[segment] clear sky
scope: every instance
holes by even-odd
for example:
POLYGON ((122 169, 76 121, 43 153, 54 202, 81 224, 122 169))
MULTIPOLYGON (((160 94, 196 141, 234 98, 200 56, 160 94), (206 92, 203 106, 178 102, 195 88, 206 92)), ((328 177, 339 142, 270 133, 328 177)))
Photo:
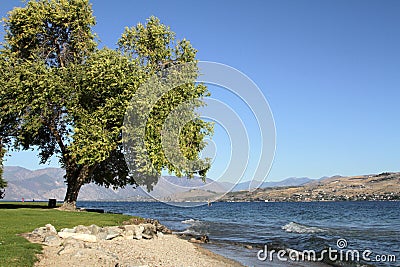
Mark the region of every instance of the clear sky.
MULTIPOLYGON (((240 70, 252 79, 262 91, 269 103, 275 119, 277 138, 275 159, 268 180, 280 180, 291 176, 318 178, 322 176, 366 174, 400 170, 400 20, 400 1, 394 0, 334 0, 226 1, 98 1, 92 1, 97 24, 94 29, 105 46, 114 47, 125 26, 132 26, 154 14, 176 32, 178 39, 187 38, 198 51, 198 59, 223 63, 240 70)), ((39 168, 37 159, 30 153, 19 153, 7 159, 4 165, 18 165, 32 169, 39 168)), ((2 0, 0 6, 0 15, 4 16, 13 6, 22 5, 20 1, 2 0)), ((223 144, 216 144, 218 149, 223 149, 223 144)))

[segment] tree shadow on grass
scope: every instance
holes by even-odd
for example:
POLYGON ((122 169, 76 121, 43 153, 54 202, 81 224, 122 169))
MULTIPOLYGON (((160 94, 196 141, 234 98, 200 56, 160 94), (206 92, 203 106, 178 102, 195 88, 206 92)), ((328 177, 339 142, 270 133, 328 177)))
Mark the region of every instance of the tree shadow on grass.
POLYGON ((48 203, 46 202, 4 202, 0 202, 0 209, 18 209, 22 208, 37 209, 50 209, 52 208, 48 207, 48 203))

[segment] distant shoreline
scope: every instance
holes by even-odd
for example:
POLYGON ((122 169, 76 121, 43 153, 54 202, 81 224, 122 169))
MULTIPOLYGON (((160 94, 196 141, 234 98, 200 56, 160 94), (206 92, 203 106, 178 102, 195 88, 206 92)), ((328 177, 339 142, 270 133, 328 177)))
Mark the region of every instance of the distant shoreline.
MULTIPOLYGON (((400 172, 383 172, 385 173, 345 177, 341 176, 325 177, 319 179, 299 178, 289 178, 279 182, 267 182, 257 181, 234 184, 227 184, 207 178, 207 188, 201 179, 183 179, 169 176, 159 180, 152 193, 159 201, 176 203, 177 202, 187 202, 197 203, 202 202, 233 201, 237 202, 248 201, 290 202, 329 201, 400 200, 400 172), (180 190, 165 190, 170 183, 181 185, 180 190), (245 191, 252 187, 251 192, 245 191), (257 189, 251 186, 263 187, 257 189)), ((46 201, 50 198, 60 200, 64 199, 66 191, 64 180, 64 169, 50 168, 32 171, 17 166, 11 167, 5 166, 3 175, 9 186, 5 190, 5 199, 19 202, 23 198, 27 201, 33 200, 38 201, 46 201)), ((130 187, 115 190, 98 186, 94 184, 88 184, 83 186, 79 196, 79 201, 150 202, 157 201, 141 188, 134 189, 130 187)))
MULTIPOLYGON (((212 202, 213 203, 311 203, 316 202, 314 203, 321 202, 326 203, 333 202, 331 203, 338 202, 396 202, 400 201, 400 199, 384 200, 363 200, 322 200, 300 201, 255 201, 257 200, 230 201, 224 200, 212 202)), ((173 202, 165 202, 156 200, 152 201, 147 201, 125 200, 78 200, 78 205, 80 201, 81 202, 89 202, 102 203, 100 202, 110 203, 114 202, 121 203, 166 203, 166 204, 173 203, 203 203, 203 205, 207 205, 207 202, 202 201, 180 202, 179 201, 173 202)), ((32 201, 30 200, 22 202, 23 201, 14 200, 0 199, 0 203, 23 203, 27 204, 34 203, 47 203, 49 200, 38 200, 32 201)), ((62 201, 57 201, 57 204, 62 204, 62 201)), ((114 213, 112 212, 104 212, 107 213, 114 213)))

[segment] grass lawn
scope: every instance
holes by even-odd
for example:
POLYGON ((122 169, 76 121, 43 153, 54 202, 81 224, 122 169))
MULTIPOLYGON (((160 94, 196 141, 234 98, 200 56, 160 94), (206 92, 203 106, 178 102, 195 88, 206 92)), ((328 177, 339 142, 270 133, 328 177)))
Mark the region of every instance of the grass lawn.
POLYGON ((49 223, 55 226, 57 230, 68 227, 72 227, 78 225, 88 225, 95 224, 99 226, 105 226, 118 225, 132 217, 127 215, 115 214, 104 214, 88 212, 69 212, 50 209, 46 209, 47 203, 29 202, 20 203, 0 202, 0 267, 17 266, 32 266, 36 260, 35 254, 41 253, 41 246, 37 244, 32 244, 22 237, 17 235, 21 233, 30 232, 37 228, 49 223))

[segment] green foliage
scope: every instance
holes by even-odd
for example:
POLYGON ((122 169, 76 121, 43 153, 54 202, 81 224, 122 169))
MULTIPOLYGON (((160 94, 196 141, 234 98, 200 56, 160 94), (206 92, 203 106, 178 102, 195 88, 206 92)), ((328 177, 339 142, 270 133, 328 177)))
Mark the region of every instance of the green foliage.
POLYGON ((3 199, 5 195, 5 189, 3 189, 7 186, 7 182, 2 179, 4 178, 0 178, 0 199, 3 199))
POLYGON ((95 50, 96 44, 93 40, 94 36, 91 31, 91 26, 95 25, 95 20, 92 14, 91 5, 89 5, 88 0, 40 0, 38 1, 29 1, 25 8, 15 8, 9 12, 8 18, 4 19, 6 27, 6 41, 11 51, 15 53, 17 58, 31 60, 37 58, 45 60, 48 65, 53 66, 64 66, 68 63, 83 59, 89 53, 95 50))
MULTIPOLYGON (((0 178, 0 189, 2 189, 6 187, 7 186, 7 182, 4 180, 2 179, 4 178, 0 178)), ((0 168, 0 174, 2 174, 3 170, 3 168, 0 168)), ((2 198, 1 195, 0 198, 2 198)))
POLYGON ((2 147, 1 142, 0 145, 0 199, 4 198, 4 189, 7 185, 7 182, 3 179, 2 174, 3 176, 3 166, 2 162, 5 152, 5 151, 2 147))
POLYGON ((41 208, 41 205, 45 205, 48 203, 8 203, 0 202, 0 266, 32 266, 36 260, 36 254, 41 253, 41 245, 31 243, 21 236, 19 234, 33 231, 36 227, 41 227, 49 223, 55 226, 57 230, 64 228, 70 228, 79 225, 88 225, 95 224, 99 226, 104 226, 119 225, 123 222, 131 218, 131 216, 115 214, 103 214, 87 212, 66 212, 55 210, 41 208), (37 208, 24 208, 29 205, 30 207, 34 204, 37 208))
MULTIPOLYGON (((6 33, 5 44, 0 53, 0 139, 10 149, 23 149, 38 148, 42 164, 54 155, 58 155, 62 166, 66 169, 66 179, 68 186, 66 201, 74 201, 82 184, 92 182, 105 186, 122 187, 128 184, 139 184, 143 177, 154 174, 144 168, 132 173, 125 164, 122 141, 122 133, 125 110, 132 98, 144 82, 154 75, 159 75, 170 67, 190 62, 196 64, 196 51, 187 40, 177 41, 173 32, 154 17, 149 18, 146 24, 140 24, 131 28, 127 28, 118 42, 119 47, 116 51, 106 48, 98 49, 91 27, 96 23, 88 0, 41 0, 29 1, 25 7, 12 10, 4 20, 6 33)), ((162 97, 154 107, 147 124, 145 140, 152 164, 158 177, 164 168, 179 175, 191 176, 197 173, 183 167, 178 167, 170 163, 162 151, 161 138, 162 125, 170 112, 181 103, 188 101, 195 103, 192 110, 193 118, 180 133, 180 150, 190 160, 198 159, 199 152, 204 146, 203 137, 212 133, 212 126, 198 118, 194 112, 195 108, 202 105, 201 98, 209 94, 205 85, 190 83, 178 87, 162 97)), ((155 176, 147 185, 150 189, 157 181, 155 176)), ((196 172, 204 177, 208 168, 196 172)))

